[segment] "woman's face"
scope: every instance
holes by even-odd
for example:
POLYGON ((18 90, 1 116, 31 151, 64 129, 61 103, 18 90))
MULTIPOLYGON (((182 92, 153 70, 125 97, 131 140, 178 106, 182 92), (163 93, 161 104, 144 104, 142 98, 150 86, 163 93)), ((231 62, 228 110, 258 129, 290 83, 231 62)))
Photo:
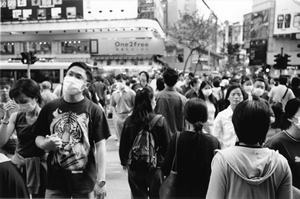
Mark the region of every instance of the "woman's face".
POLYGON ((21 93, 20 95, 15 98, 14 97, 14 101, 18 104, 20 104, 33 103, 35 101, 36 103, 36 100, 27 96, 26 94, 21 93))
POLYGON ((229 100, 231 105, 236 105, 240 103, 242 100, 243 102, 243 96, 242 92, 240 88, 235 88, 237 89, 233 89, 230 93, 228 97, 228 101, 229 100))
POLYGON ((246 81, 243 85, 243 87, 246 93, 248 93, 252 92, 253 88, 253 84, 251 80, 246 81))

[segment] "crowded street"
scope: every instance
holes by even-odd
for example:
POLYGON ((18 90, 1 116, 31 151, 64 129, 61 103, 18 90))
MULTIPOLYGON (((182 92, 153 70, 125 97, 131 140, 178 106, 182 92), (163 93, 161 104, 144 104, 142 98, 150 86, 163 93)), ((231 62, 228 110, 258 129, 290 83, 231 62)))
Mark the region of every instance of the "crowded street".
POLYGON ((300 199, 300 0, 295 0, 1 0, 0 41, 0 199, 17 198, 22 199, 213 199, 300 199))

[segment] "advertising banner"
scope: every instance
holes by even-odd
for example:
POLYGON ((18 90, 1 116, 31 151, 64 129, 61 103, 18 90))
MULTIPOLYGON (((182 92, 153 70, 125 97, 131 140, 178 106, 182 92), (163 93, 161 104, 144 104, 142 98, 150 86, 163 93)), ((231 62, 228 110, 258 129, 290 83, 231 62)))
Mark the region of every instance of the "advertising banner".
POLYGON ((250 33, 250 38, 251 40, 264 39, 268 38, 269 28, 269 10, 263 10, 265 11, 261 11, 253 13, 252 14, 252 21, 250 33))
POLYGON ((276 35, 280 34, 284 34, 299 33, 300 31, 300 1, 294 0, 276 0, 275 16, 274 33, 276 35))
POLYGON ((252 17, 252 13, 248 14, 246 14, 244 15, 243 26, 243 41, 245 42, 249 42, 250 40, 250 35, 251 25, 252 17))
POLYGON ((164 42, 163 40, 152 38, 154 39, 123 39, 119 38, 121 39, 99 39, 99 50, 98 54, 104 54, 102 55, 113 54, 133 54, 131 55, 140 54, 159 54, 163 55, 165 50, 164 46, 164 42))
POLYGON ((250 44, 250 60, 249 65, 261 65, 265 63, 266 63, 267 47, 267 39, 263 40, 259 40, 251 41, 250 44))

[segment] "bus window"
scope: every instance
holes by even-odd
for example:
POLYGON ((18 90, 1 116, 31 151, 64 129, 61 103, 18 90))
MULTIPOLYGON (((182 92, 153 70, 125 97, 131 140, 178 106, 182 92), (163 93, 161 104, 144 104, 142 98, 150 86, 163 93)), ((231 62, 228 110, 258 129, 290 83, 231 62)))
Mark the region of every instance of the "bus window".
POLYGON ((59 70, 31 70, 31 78, 37 82, 40 83, 44 81, 49 81, 53 83, 60 83, 59 78, 60 78, 59 74, 59 70))

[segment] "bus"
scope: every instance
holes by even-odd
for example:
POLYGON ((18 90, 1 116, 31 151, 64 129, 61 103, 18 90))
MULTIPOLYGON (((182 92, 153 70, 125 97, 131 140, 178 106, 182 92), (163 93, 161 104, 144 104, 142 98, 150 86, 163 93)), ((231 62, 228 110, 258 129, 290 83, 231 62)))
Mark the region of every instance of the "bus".
MULTIPOLYGON (((61 84, 66 73, 68 66, 72 63, 70 62, 36 62, 35 64, 31 65, 30 66, 31 79, 35 80, 37 83, 41 83, 44 81, 48 81, 52 82, 54 89, 60 82, 61 84)), ((21 78, 27 78, 27 65, 20 62, 1 61, 0 64, 0 76, 1 78, 5 77, 10 78, 13 80, 17 80, 21 78)))

